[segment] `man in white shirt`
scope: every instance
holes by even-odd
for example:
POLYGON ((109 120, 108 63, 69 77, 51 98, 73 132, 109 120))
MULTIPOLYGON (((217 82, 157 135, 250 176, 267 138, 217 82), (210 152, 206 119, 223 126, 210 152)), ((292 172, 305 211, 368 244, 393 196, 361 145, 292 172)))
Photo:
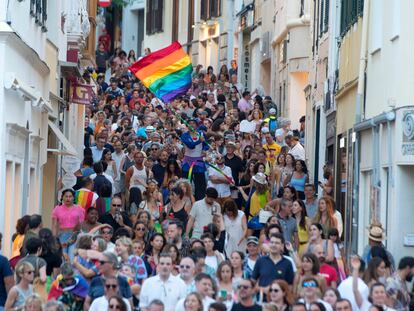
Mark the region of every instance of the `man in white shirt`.
MULTIPOLYGON (((215 302, 216 301, 210 297, 213 293, 213 282, 212 277, 205 273, 200 273, 195 277, 196 291, 201 295, 202 299, 203 307, 203 311, 208 311, 209 309, 210 304, 215 302)), ((175 311, 183 311, 185 310, 184 306, 184 302, 185 298, 182 298, 177 304, 175 311)))
POLYGON ((218 197, 218 193, 216 189, 209 186, 206 190, 206 196, 205 198, 194 203, 190 213, 189 219, 187 224, 186 233, 187 238, 192 228, 193 229, 192 238, 199 239, 203 231, 203 227, 213 222, 213 216, 216 214, 221 215, 220 205, 216 201, 218 197))
MULTIPOLYGON (((361 310, 360 309, 356 301, 353 289, 353 276, 351 275, 346 279, 339 284, 338 288, 341 298, 349 300, 352 306, 352 310, 355 311, 361 310)), ((368 301, 369 292, 369 288, 361 278, 364 275, 365 264, 361 259, 359 269, 358 285, 357 283, 358 288, 358 292, 360 293, 362 301, 368 301)), ((357 271, 352 271, 355 272, 357 271)))
POLYGON ((218 193, 218 202, 221 206, 226 199, 230 198, 231 195, 230 184, 234 182, 232 178, 232 172, 230 167, 224 165, 224 157, 220 155, 216 159, 217 166, 226 176, 219 172, 215 169, 211 167, 208 168, 208 182, 207 186, 212 187, 216 189, 218 193))
POLYGON ((285 141, 287 145, 291 148, 288 153, 294 156, 295 160, 301 160, 305 161, 305 151, 304 147, 300 144, 299 139, 297 136, 288 135, 285 137, 285 141))
POLYGON ((194 278, 195 270, 195 264, 194 260, 190 257, 185 257, 181 259, 179 267, 179 277, 186 283, 187 287, 187 294, 196 291, 194 278))
POLYGON ((173 268, 171 255, 162 253, 160 256, 157 268, 158 275, 149 278, 143 283, 140 295, 140 306, 141 310, 146 311, 151 302, 155 299, 159 299, 163 302, 166 311, 170 311, 174 310, 177 303, 180 299, 184 299, 186 296, 186 285, 182 279, 171 274, 172 268, 173 268))

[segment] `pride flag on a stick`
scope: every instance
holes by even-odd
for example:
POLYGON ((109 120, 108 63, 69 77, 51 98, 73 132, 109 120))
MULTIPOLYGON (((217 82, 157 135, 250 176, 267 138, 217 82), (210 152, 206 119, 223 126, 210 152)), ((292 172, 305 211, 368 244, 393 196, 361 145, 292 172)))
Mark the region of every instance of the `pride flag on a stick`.
POLYGON ((176 41, 169 46, 160 50, 150 53, 129 67, 132 73, 157 97, 167 103, 174 99, 174 98, 187 92, 191 85, 191 74, 193 70, 191 60, 188 54, 186 54, 181 45, 176 41))

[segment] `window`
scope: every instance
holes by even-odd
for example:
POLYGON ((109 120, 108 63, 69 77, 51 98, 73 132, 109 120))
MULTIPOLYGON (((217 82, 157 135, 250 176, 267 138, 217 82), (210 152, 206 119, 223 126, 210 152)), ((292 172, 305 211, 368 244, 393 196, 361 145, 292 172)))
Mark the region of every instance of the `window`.
POLYGON ((203 20, 208 20, 212 18, 219 17, 221 14, 221 0, 201 0, 201 4, 200 9, 201 7, 200 14, 200 19, 203 20))
POLYGON ((46 25, 47 15, 47 0, 30 0, 30 15, 35 18, 35 20, 36 24, 40 26, 43 32, 47 31, 46 25))
POLYGON ((304 2, 305 2, 304 0, 300 0, 300 12, 299 17, 302 17, 304 14, 304 2))
POLYGON ((369 52, 372 54, 381 49, 382 44, 383 26, 383 0, 377 0, 373 2, 372 1, 370 10, 371 14, 369 21, 371 25, 370 30, 369 38, 370 42, 370 47, 369 52))
POLYGON ((149 35, 163 31, 163 0, 147 0, 146 10, 147 8, 146 17, 146 31, 147 35, 149 35))
POLYGON ((329 9, 330 5, 329 4, 330 0, 320 0, 319 4, 319 36, 321 36, 328 31, 329 21, 329 9))
POLYGON ((342 36, 348 31, 353 24, 357 22, 358 18, 358 17, 362 16, 363 12, 364 0, 341 0, 341 15, 340 28, 340 32, 342 36))

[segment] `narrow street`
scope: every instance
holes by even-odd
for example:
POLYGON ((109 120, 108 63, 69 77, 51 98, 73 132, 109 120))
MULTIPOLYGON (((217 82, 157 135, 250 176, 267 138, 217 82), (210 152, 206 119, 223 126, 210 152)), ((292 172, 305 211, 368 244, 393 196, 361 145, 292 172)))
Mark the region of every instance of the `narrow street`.
POLYGON ((100 0, 0 1, 0 189, 4 194, 0 200, 0 310, 92 311, 97 310, 186 311, 351 311, 414 310, 413 287, 414 265, 414 211, 408 204, 414 200, 414 104, 411 94, 414 43, 409 24, 414 1, 388 0, 100 0))

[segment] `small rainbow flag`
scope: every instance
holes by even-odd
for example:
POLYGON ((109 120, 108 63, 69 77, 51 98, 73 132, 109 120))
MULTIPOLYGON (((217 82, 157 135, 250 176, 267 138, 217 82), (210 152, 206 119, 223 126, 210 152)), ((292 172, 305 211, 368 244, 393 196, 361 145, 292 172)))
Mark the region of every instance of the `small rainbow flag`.
POLYGON ((132 73, 157 97, 167 103, 174 99, 174 98, 187 92, 191 85, 191 74, 193 69, 190 57, 185 52, 179 42, 175 41, 170 46, 154 52, 147 55, 129 67, 132 73))

